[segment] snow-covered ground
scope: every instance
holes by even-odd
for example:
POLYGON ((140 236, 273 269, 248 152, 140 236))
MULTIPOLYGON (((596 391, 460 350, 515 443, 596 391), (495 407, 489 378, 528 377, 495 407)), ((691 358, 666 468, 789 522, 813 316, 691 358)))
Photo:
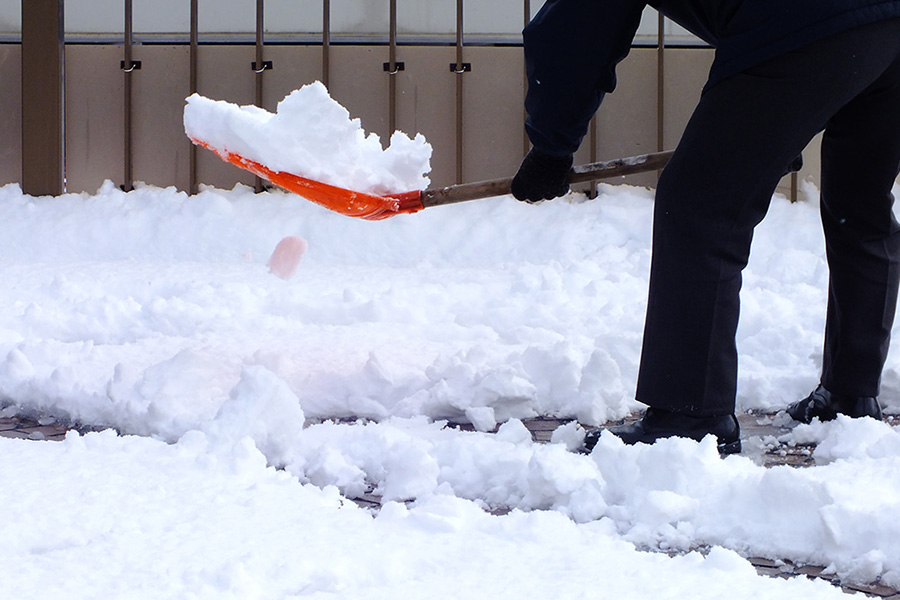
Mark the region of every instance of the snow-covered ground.
MULTIPOLYGON (((750 456, 719 457, 712 441, 665 440, 653 446, 628 447, 606 435, 590 457, 568 452, 583 435, 575 423, 557 430, 551 444, 534 444, 521 420, 546 414, 596 425, 640 409, 633 397, 645 305, 653 191, 605 184, 596 200, 575 196, 531 207, 504 196, 375 222, 347 218, 282 193, 207 189, 196 195, 145 186, 126 194, 109 183, 95 194, 32 198, 13 185, 0 188, 0 415, 47 416, 111 430, 49 443, 0 438, 0 561, 4 591, 49 598, 492 598, 839 598, 842 592, 821 581, 760 578, 742 555, 826 565, 846 581, 875 581, 900 586, 900 432, 868 419, 796 427, 785 441, 817 443, 816 467, 764 469, 750 456), (271 254, 286 237, 307 248, 296 271, 267 268, 271 254), (385 498, 377 516, 344 499, 370 490, 385 498), (474 423, 476 432, 447 428, 446 421, 474 423), (495 517, 484 508, 514 509, 495 517)), ((807 200, 793 205, 778 196, 756 237, 741 299, 739 408, 776 412, 817 384, 827 278, 814 189, 807 186, 807 200)), ((882 397, 889 413, 900 413, 900 354, 889 356, 882 397)))
MULTIPOLYGON (((765 469, 746 457, 718 458, 713 444, 671 440, 652 447, 628 447, 606 438, 590 458, 565 451, 581 434, 569 425, 548 445, 533 444, 519 419, 540 415, 570 416, 593 424, 631 412, 647 278, 652 192, 625 186, 604 186, 597 201, 574 197, 532 207, 502 197, 373 222, 350 219, 281 193, 208 189, 193 198, 172 189, 144 187, 127 194, 108 184, 96 194, 32 199, 13 184, 0 189, 0 270, 6 309, 0 317, 0 390, 7 413, 46 415, 119 430, 48 443, 0 439, 0 540, 5 589, 32 590, 49 598, 121 598, 458 597, 584 597, 592 588, 616 598, 828 597, 841 593, 823 582, 762 579, 738 553, 830 565, 846 580, 900 582, 900 483, 900 433, 869 420, 797 427, 794 439, 819 441, 816 467, 765 469), (305 238, 309 248, 291 279, 277 278, 265 267, 272 250, 287 235, 305 238), (376 517, 342 499, 374 486, 387 503, 376 517), (695 553, 673 558, 636 549, 685 550, 712 545, 708 558, 695 553), (471 421, 483 432, 503 422, 497 434, 443 428, 443 420, 471 421), (367 426, 319 420, 348 415, 373 419, 367 426), (507 516, 490 516, 483 506, 517 507, 507 516)), ((816 384, 826 278, 815 200, 792 205, 778 196, 757 237, 742 299, 740 409, 778 410, 816 384)), ((891 413, 900 407, 900 362, 891 355, 882 395, 891 413)))

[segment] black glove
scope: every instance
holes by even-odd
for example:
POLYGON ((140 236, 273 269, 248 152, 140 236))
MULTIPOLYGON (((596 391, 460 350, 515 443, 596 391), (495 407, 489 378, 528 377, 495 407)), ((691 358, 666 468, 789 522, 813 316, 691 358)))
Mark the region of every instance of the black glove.
POLYGON ((523 160, 511 184, 511 192, 516 199, 532 203, 548 200, 566 194, 569 190, 568 175, 573 163, 572 155, 561 157, 549 155, 532 148, 523 160))

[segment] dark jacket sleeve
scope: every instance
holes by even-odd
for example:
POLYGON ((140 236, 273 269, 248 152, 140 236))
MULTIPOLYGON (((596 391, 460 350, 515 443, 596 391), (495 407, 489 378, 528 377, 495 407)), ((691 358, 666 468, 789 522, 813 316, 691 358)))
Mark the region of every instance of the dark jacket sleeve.
POLYGON ((573 154, 577 150, 604 95, 614 89, 616 82, 615 67, 628 53, 646 3, 632 0, 548 0, 523 33, 528 88, 525 105, 528 114, 526 129, 533 146, 545 153, 558 156, 573 154))

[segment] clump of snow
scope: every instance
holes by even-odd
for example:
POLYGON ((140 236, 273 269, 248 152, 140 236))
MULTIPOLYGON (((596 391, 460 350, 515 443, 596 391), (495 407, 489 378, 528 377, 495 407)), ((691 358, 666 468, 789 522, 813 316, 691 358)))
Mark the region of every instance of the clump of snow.
MULTIPOLYGON (((34 199, 13 185, 0 188, 0 298, 0 406, 5 414, 47 415, 120 431, 69 437, 59 444, 0 439, 0 503, 6 512, 0 531, 11 590, 40 581, 46 597, 291 597, 317 595, 399 598, 577 596, 596 588, 615 598, 839 598, 840 591, 820 581, 760 579, 744 558, 753 555, 826 566, 843 579, 900 585, 900 528, 893 510, 900 502, 900 431, 868 419, 796 426, 783 440, 787 444, 816 443, 815 467, 766 469, 747 455, 720 459, 712 441, 667 440, 653 446, 626 446, 607 434, 591 456, 574 454, 584 430, 574 423, 555 431, 550 445, 533 442, 522 420, 539 415, 576 418, 590 426, 639 409, 632 396, 639 358, 649 264, 653 191, 625 186, 602 186, 597 201, 576 197, 532 207, 506 197, 403 215, 373 226, 281 193, 207 189, 196 196, 142 185, 127 194, 109 183, 96 193, 34 199), (293 235, 308 241, 308 250, 289 279, 274 278, 266 264, 279 242, 293 235), (386 500, 377 518, 340 497, 379 493, 386 500), (476 432, 448 427, 447 420, 472 423, 476 432), (490 516, 483 508, 513 510, 504 517, 490 516), (712 547, 706 558, 689 550, 712 547)), ((739 409, 781 410, 817 383, 828 281, 817 205, 776 198, 757 234, 741 295, 739 409)), ((890 414, 900 407, 900 357, 889 354, 881 399, 890 414)))
POLYGON ((237 440, 249 438, 260 451, 271 460, 282 464, 287 461, 293 451, 298 433, 304 426, 305 418, 298 399, 283 380, 263 367, 254 365, 245 367, 238 382, 218 410, 216 416, 201 427, 211 440, 232 444, 237 440))
POLYGON ((251 105, 242 106, 193 94, 188 98, 184 111, 184 127, 189 138, 202 141, 218 150, 233 153, 261 164, 276 172, 285 172, 348 189, 380 195, 424 189, 428 186, 432 148, 420 133, 412 139, 399 130, 393 133, 388 147, 384 149, 378 136, 364 131, 359 119, 351 119, 349 112, 332 98, 323 84, 315 82, 292 92, 278 103, 275 114, 251 105))
MULTIPOLYGON (((835 423, 811 426, 822 449, 819 466, 799 470, 788 466, 768 469, 743 456, 720 459, 712 437, 700 443, 682 439, 664 440, 652 446, 627 446, 610 434, 605 434, 590 457, 570 453, 563 439, 550 445, 534 444, 520 421, 512 420, 501 426, 497 434, 454 432, 423 420, 393 420, 353 428, 330 423, 309 427, 298 440, 296 461, 286 465, 287 470, 321 485, 328 481, 352 496, 371 482, 380 482, 375 490, 393 501, 448 494, 478 502, 484 506, 555 510, 581 523, 605 519, 621 536, 639 547, 687 551, 699 545, 724 546, 750 556, 790 559, 802 564, 830 565, 845 580, 870 581, 879 576, 900 584, 900 527, 892 517, 890 508, 900 501, 900 491, 892 474, 900 465, 900 431, 870 420, 842 419, 835 423), (873 429, 878 429, 877 458, 872 457, 869 441, 873 429), (841 442, 844 451, 834 449, 841 442)), ((802 428, 788 443, 810 442, 810 428, 802 428)))

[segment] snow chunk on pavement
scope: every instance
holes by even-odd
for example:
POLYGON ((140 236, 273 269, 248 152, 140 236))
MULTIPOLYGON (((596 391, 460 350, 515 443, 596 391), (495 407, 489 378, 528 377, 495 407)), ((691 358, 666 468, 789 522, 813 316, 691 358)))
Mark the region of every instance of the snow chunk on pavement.
POLYGON ((210 439, 219 440, 227 444, 242 438, 252 440, 257 448, 274 464, 282 464, 287 461, 293 442, 303 428, 305 417, 297 397, 283 380, 264 367, 252 365, 244 367, 239 383, 231 391, 229 399, 222 404, 215 418, 203 426, 210 439))

